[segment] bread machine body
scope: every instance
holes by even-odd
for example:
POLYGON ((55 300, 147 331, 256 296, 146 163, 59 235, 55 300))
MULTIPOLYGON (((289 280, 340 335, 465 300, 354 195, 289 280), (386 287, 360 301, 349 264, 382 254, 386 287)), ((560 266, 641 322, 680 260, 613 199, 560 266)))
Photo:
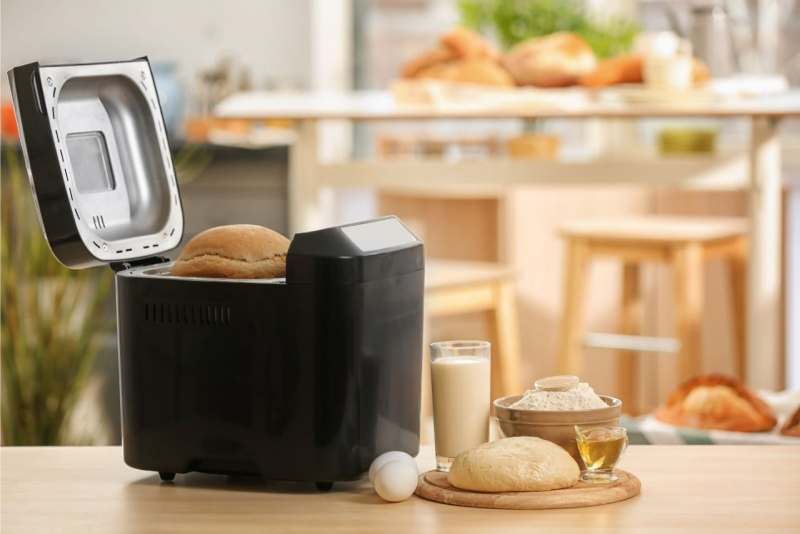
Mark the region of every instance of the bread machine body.
POLYGON ((110 264, 116 272, 117 305, 124 459, 132 467, 160 472, 164 478, 191 471, 261 475, 267 478, 318 482, 324 487, 334 481, 360 478, 377 455, 390 450, 418 452, 424 267, 421 242, 394 217, 295 235, 287 258, 287 279, 246 281, 171 277, 164 253, 179 246, 183 233, 183 212, 165 125, 147 58, 127 62, 81 65, 40 66, 37 62, 11 69, 9 77, 25 160, 42 229, 55 256, 68 268, 110 264))
POLYGON ((134 467, 161 472, 166 477, 191 471, 230 474, 255 474, 271 479, 317 482, 322 488, 335 481, 359 479, 379 453, 400 449, 414 456, 418 453, 424 268, 421 242, 395 218, 387 218, 296 235, 287 256, 287 279, 248 281, 185 279, 169 276, 170 265, 134 268, 117 274, 124 454, 126 463, 134 467))

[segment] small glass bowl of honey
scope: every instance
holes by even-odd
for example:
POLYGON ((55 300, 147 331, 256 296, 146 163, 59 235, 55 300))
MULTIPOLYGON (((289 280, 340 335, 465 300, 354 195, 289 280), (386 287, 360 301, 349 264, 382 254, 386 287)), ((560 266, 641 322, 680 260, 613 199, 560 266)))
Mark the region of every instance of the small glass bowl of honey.
POLYGON ((618 426, 608 427, 595 427, 575 425, 576 438, 578 450, 583 461, 586 466, 586 470, 580 481, 591 483, 612 483, 617 481, 618 477, 612 472, 624 455, 628 445, 627 430, 623 427, 618 426))

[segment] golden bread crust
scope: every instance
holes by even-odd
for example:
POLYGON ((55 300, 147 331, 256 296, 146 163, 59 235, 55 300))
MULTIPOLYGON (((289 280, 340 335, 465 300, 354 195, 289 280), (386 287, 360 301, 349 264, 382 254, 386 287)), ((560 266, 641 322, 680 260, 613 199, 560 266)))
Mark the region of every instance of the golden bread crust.
POLYGON ((440 38, 441 45, 454 53, 456 57, 469 57, 474 58, 483 57, 497 61, 501 58, 499 52, 495 46, 478 33, 473 30, 462 27, 454 27, 443 34, 440 38))
POLYGON ((477 84, 510 87, 515 85, 510 75, 498 64, 492 60, 484 58, 465 58, 429 66, 418 73, 416 78, 423 79, 434 79, 446 81, 477 84))
POLYGON ((643 57, 640 55, 628 54, 604 60, 598 63, 594 71, 581 77, 578 81, 580 85, 587 87, 602 87, 625 83, 642 83, 643 79, 643 57))
POLYGON ((500 54, 492 44, 475 31, 461 27, 455 27, 441 35, 439 48, 424 51, 407 62, 401 70, 401 78, 422 78, 437 79, 456 82, 473 83, 492 85, 514 85, 510 77, 499 64, 500 54))
POLYGON ((561 87, 574 85, 579 77, 592 72, 596 65, 596 58, 590 46, 579 36, 571 32, 559 32, 547 36, 529 39, 514 46, 503 56, 502 63, 519 86, 530 85, 541 87, 561 87))
MULTIPOLYGON (((604 60, 598 63, 594 71, 579 78, 578 83, 586 87, 597 88, 630 83, 643 83, 643 67, 644 59, 642 55, 636 54, 627 54, 604 60)), ((707 66, 697 58, 692 59, 692 70, 693 84, 698 85, 706 84, 710 77, 710 72, 707 66)))
POLYGON ((240 224, 213 228, 200 233, 187 243, 172 270, 173 276, 184 276, 245 279, 284 277, 285 273, 286 254, 290 243, 286 237, 261 226, 240 224))
POLYGON ((406 78, 414 78, 422 71, 430 66, 456 59, 456 55, 451 49, 439 49, 427 50, 414 57, 405 64, 401 71, 401 77, 406 78))

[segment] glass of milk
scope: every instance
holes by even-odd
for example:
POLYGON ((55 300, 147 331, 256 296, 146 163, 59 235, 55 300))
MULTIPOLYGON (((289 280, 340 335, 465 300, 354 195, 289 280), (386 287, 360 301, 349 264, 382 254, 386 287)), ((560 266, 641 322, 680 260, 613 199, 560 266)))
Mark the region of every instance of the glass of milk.
POLYGON ((485 341, 444 341, 430 344, 431 375, 436 459, 438 471, 447 472, 457 455, 489 440, 489 422, 491 403, 490 391, 491 361, 491 344, 485 341))

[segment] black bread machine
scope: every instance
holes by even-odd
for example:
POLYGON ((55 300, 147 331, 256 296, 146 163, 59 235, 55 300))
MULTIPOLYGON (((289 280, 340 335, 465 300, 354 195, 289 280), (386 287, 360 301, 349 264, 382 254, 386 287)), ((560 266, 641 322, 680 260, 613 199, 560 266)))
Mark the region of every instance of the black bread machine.
POLYGON ((82 65, 41 66, 37 63, 16 67, 9 74, 25 159, 43 231, 56 258, 72 269, 109 263, 116 272, 117 305, 124 457, 130 467, 159 472, 164 480, 189 471, 260 476, 270 479, 315 482, 323 490, 336 481, 359 479, 377 455, 394 449, 417 455, 419 431, 424 264, 422 243, 394 216, 295 235, 288 250, 286 279, 238 280, 172 277, 170 262, 159 254, 178 247, 183 233, 182 207, 162 114, 147 58, 128 62, 82 65))

